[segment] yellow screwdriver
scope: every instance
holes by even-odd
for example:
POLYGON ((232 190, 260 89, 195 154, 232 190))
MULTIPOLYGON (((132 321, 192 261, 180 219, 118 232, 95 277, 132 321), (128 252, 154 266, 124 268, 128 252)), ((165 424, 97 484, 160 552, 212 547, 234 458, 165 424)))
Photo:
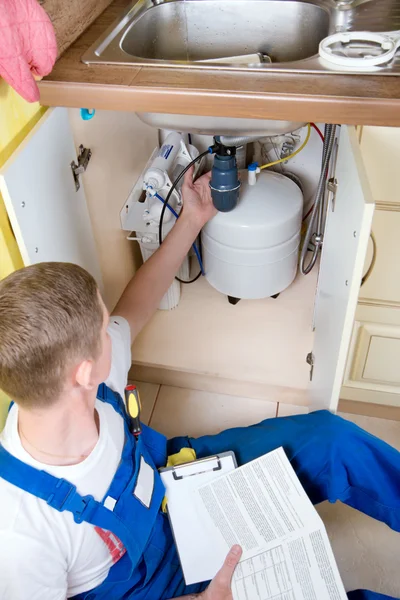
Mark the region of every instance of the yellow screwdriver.
POLYGON ((137 437, 142 433, 141 422, 140 424, 141 405, 139 393, 135 385, 128 385, 125 389, 125 397, 126 405, 130 418, 131 424, 130 429, 134 436, 137 437))

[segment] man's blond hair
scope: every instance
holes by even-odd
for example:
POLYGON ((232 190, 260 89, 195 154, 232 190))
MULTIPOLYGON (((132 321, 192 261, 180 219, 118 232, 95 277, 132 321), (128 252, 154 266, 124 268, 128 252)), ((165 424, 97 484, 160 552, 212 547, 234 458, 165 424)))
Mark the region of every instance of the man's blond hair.
POLYGON ((0 388, 11 398, 25 408, 46 407, 57 401, 64 387, 68 370, 78 361, 98 358, 100 351, 100 338, 103 321, 103 312, 96 283, 92 276, 79 266, 68 263, 49 262, 33 265, 15 272, 0 282, 0 388))

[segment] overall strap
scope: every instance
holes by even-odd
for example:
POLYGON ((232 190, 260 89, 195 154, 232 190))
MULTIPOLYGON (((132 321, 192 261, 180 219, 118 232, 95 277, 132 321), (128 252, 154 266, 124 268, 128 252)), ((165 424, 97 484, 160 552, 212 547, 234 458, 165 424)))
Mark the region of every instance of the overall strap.
POLYGON ((126 481, 131 479, 134 474, 136 465, 133 459, 134 454, 135 442, 134 438, 130 431, 130 418, 126 411, 125 404, 120 395, 112 390, 103 383, 98 387, 97 398, 103 402, 111 405, 117 413, 122 416, 124 423, 124 427, 125 441, 119 466, 109 487, 103 499, 103 503, 109 495, 114 499, 119 498, 126 486, 126 481))
MULTIPOLYGON (((91 495, 81 496, 77 490, 75 485, 63 478, 59 478, 23 462, 11 454, 0 444, 0 477, 24 491, 37 497, 57 511, 66 511, 71 512, 76 523, 86 522, 105 530, 110 531, 121 540, 127 551, 132 569, 139 561, 152 530, 153 525, 158 513, 165 490, 160 478, 155 476, 154 488, 150 507, 144 506, 134 492, 137 486, 142 459, 153 465, 152 455, 157 451, 157 443, 151 453, 144 440, 140 439, 136 441, 129 428, 130 420, 121 397, 103 384, 99 387, 98 399, 111 405, 123 418, 125 434, 125 441, 119 465, 103 501, 99 502, 91 495), (103 503, 108 496, 117 501, 115 510, 109 510, 103 503), (134 512, 138 521, 134 524, 132 518, 134 512), (128 515, 126 519, 126 506, 129 506, 128 515), (143 530, 138 537, 138 529, 143 530)), ((150 443, 152 438, 148 435, 150 443)))
MULTIPOLYGON (((102 514, 102 520, 109 521, 114 518, 112 512, 105 508, 103 504, 97 501, 90 495, 82 496, 78 493, 75 485, 64 479, 56 477, 45 471, 36 468, 18 459, 10 453, 0 444, 0 477, 19 488, 43 500, 50 506, 59 511, 67 510, 72 513, 76 524, 84 521, 92 522, 92 516, 96 513, 102 514)), ((111 405, 123 417, 126 437, 122 457, 122 461, 126 469, 129 463, 126 459, 132 457, 134 441, 129 432, 129 417, 126 412, 124 404, 120 397, 104 384, 101 384, 98 389, 98 399, 111 405)), ((129 477, 133 476, 134 466, 130 464, 130 469, 125 470, 129 477)), ((104 523, 99 527, 106 528, 104 523)))
POLYGON ((0 444, 0 477, 21 489, 43 500, 54 509, 61 512, 65 510, 71 512, 76 523, 88 522, 103 529, 111 531, 126 543, 127 538, 134 546, 134 541, 130 532, 115 514, 101 503, 95 500, 92 495, 82 496, 77 492, 75 485, 62 478, 58 478, 42 470, 37 469, 19 460, 11 454, 0 444))
POLYGON ((64 479, 55 477, 47 472, 28 465, 11 454, 0 444, 0 477, 19 488, 43 500, 50 506, 60 511, 67 510, 73 513, 75 521, 79 523, 85 520, 85 516, 89 510, 91 511, 101 504, 97 502, 90 496, 80 496, 76 490, 76 486, 64 479))
POLYGON ((99 385, 97 392, 97 399, 107 404, 110 404, 118 414, 120 414, 128 424, 130 420, 123 400, 120 395, 112 390, 104 383, 99 385))
MULTIPOLYGON (((91 514, 107 511, 102 515, 108 522, 113 517, 112 512, 105 508, 103 504, 97 501, 90 495, 82 496, 78 493, 75 485, 64 479, 56 477, 45 471, 36 468, 18 459, 10 453, 0 444, 0 477, 19 488, 43 500, 51 507, 61 512, 66 510, 72 513, 76 524, 84 521, 91 522, 91 514)), ((129 419, 123 402, 120 396, 102 383, 98 389, 97 398, 102 401, 111 405, 124 419, 125 441, 121 462, 125 462, 128 457, 132 457, 133 446, 134 442, 129 433, 129 419)), ((133 475, 134 466, 130 467, 129 477, 133 475)), ((106 524, 99 527, 106 528, 106 524)))

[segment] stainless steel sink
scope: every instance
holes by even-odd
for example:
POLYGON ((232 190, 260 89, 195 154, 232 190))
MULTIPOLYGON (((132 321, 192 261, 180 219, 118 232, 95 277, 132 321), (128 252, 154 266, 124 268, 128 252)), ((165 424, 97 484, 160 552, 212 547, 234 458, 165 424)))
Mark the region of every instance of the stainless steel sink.
POLYGON ((203 1, 166 2, 145 12, 139 22, 130 26, 121 39, 121 49, 131 56, 141 57, 145 60, 159 60, 173 62, 194 62, 216 58, 257 53, 269 56, 273 62, 286 62, 309 57, 317 52, 320 39, 329 33, 329 13, 322 8, 311 4, 294 1, 284 2, 277 0, 264 1, 254 0, 237 1, 225 0, 201 0, 203 1))
MULTIPOLYGON (((328 35, 340 31, 360 30, 385 31, 400 29, 400 0, 140 0, 131 3, 120 17, 82 57, 83 62, 164 67, 222 69, 318 72, 347 72, 341 67, 331 66, 318 59, 318 43, 328 35), (258 54, 259 59, 249 58, 249 64, 235 64, 229 57, 258 54), (223 58, 228 58, 228 63, 206 62, 223 58)), ((374 74, 400 75, 400 55, 387 66, 375 68, 374 74)))

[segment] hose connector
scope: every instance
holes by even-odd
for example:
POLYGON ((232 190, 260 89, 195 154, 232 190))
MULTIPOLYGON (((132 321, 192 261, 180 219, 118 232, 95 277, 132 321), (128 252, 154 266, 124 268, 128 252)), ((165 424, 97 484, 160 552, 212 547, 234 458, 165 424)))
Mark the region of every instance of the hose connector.
POLYGON ((143 189, 149 197, 153 197, 157 195, 156 189, 155 191, 153 187, 154 186, 144 183, 143 188, 143 189))
POLYGON ((240 183, 236 158, 236 147, 231 147, 221 144, 218 137, 214 138, 215 144, 211 148, 215 154, 210 183, 211 193, 213 203, 216 209, 221 212, 229 212, 235 208, 239 199, 240 183))
POLYGON ((261 171, 257 162, 253 162, 255 163, 251 163, 248 167, 248 183, 251 187, 257 183, 257 176, 261 171))

